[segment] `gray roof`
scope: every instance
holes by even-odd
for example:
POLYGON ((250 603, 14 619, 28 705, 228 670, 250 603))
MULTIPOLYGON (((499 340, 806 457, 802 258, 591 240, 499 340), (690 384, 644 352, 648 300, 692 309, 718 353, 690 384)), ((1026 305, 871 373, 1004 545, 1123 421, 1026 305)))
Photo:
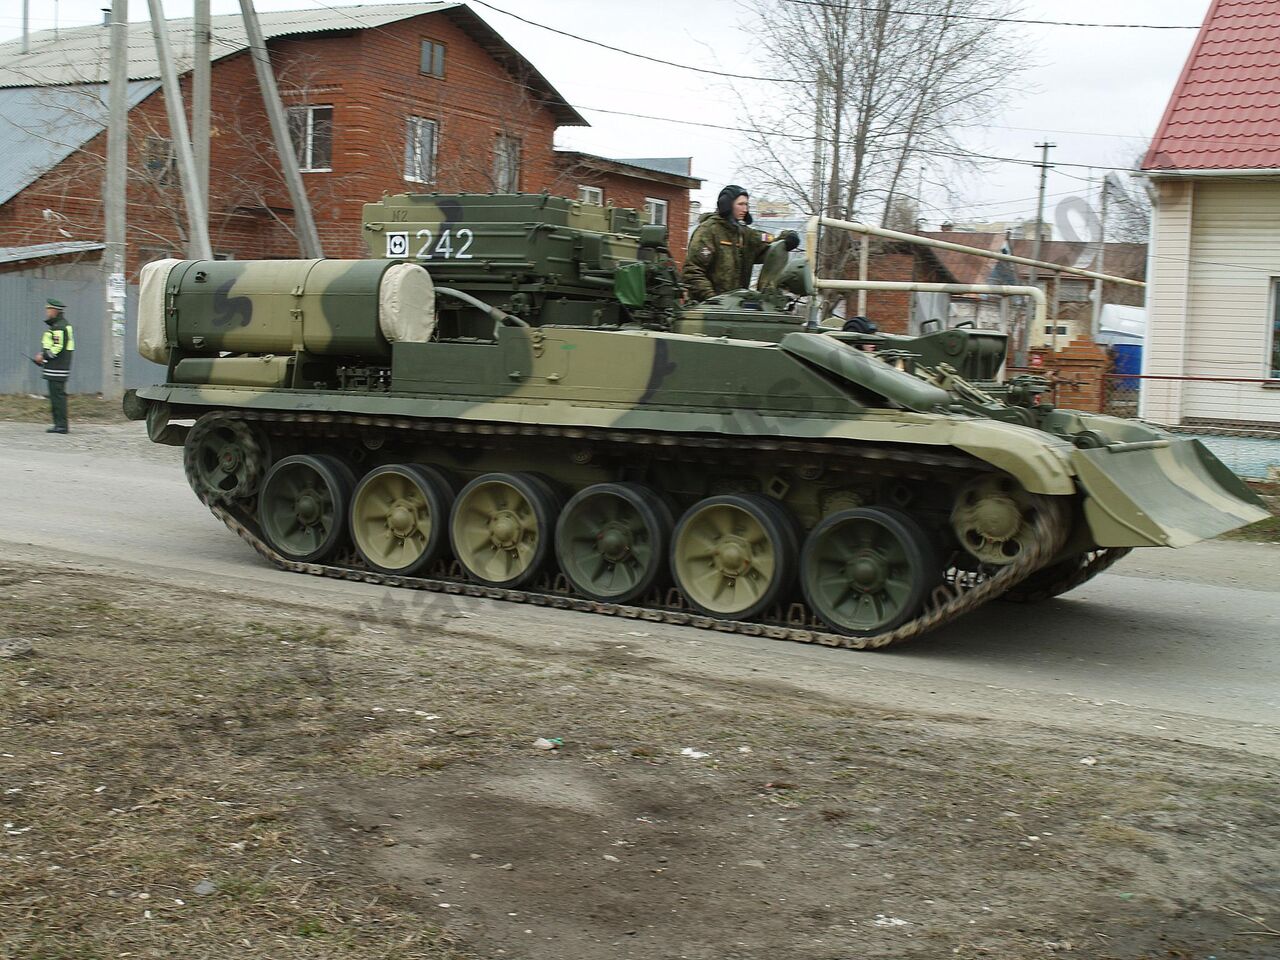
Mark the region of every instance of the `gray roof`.
POLYGON ((692 176, 691 171, 691 157, 675 157, 673 158, 619 158, 619 162, 657 171, 688 177, 692 176))
MULTIPOLYGON (((562 125, 589 125, 525 58, 464 3, 420 2, 328 7, 259 13, 259 21, 265 39, 305 34, 373 29, 408 18, 444 11, 491 56, 525 80, 562 125)), ((0 88, 65 85, 106 82, 108 75, 109 30, 100 24, 69 29, 40 31, 29 36, 29 52, 23 55, 20 37, 0 44, 0 88)), ((128 34, 129 79, 133 80, 158 79, 159 73, 150 21, 131 23, 128 34)), ((241 15, 233 14, 211 17, 211 60, 216 61, 248 49, 248 41, 241 15)), ((193 18, 167 20, 171 49, 179 75, 191 69, 193 57, 193 18)))
MULTIPOLYGON (((72 86, 48 88, 38 87, 0 89, 0 143, 5 144, 0 154, 0 204, 5 203, 37 178, 51 169, 106 128, 106 84, 81 84, 72 86)), ((127 94, 129 106, 135 106, 159 87, 158 81, 131 81, 127 94)))
POLYGON ((88 241, 65 241, 67 242, 49 243, 17 247, 0 248, 0 264, 23 262, 35 259, 104 250, 105 243, 88 241))
MULTIPOLYGON (((29 35, 29 53, 23 55, 20 37, 0 44, 0 87, 107 82, 109 29, 99 24, 68 29, 46 30, 29 35)), ((339 7, 260 13, 259 18, 265 40, 288 35, 379 27, 399 20, 458 6, 454 3, 433 2, 339 7)), ((136 21, 129 24, 129 79, 159 79, 159 71, 150 21, 136 21)), ((211 59, 215 61, 247 49, 248 42, 241 15, 233 14, 211 17, 211 59)), ((192 68, 193 56, 193 18, 168 19, 169 38, 178 75, 192 68)))
MULTIPOLYGON (((555 154, 558 159, 584 165, 588 168, 606 172, 611 172, 681 187, 688 189, 695 189, 701 185, 702 180, 691 176, 686 172, 679 172, 650 165, 643 165, 635 161, 610 158, 575 150, 556 149, 555 154)), ((680 161, 687 170, 689 160, 685 158, 673 158, 680 161)))

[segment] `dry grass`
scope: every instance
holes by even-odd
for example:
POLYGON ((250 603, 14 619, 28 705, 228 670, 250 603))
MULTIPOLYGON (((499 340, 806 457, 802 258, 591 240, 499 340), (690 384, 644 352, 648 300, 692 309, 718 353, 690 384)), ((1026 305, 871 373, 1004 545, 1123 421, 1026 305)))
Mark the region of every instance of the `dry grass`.
MULTIPOLYGON (((450 597, 400 592, 352 617, 293 604, 244 601, 214 585, 185 591, 121 577, 0 565, 0 637, 35 635, 36 655, 0 664, 0 958, 244 958, 248 960, 452 960, 499 955, 578 960, 610 955, 595 941, 671 916, 654 905, 672 874, 671 905, 700 904, 696 920, 670 933, 713 956, 722 944, 747 935, 721 909, 772 885, 771 909, 752 914, 752 935, 775 938, 742 957, 791 955, 796 918, 778 911, 795 901, 887 903, 902 889, 929 891, 941 906, 936 930, 975 936, 966 904, 974 888, 1018 903, 1007 922, 982 934, 985 957, 1026 960, 1052 932, 1116 928, 1093 900, 1098 874, 1158 901, 1169 882, 1194 867, 1202 895, 1254 909, 1246 886, 1274 861, 1275 783, 1251 767, 1216 768, 1197 750, 1140 762, 1131 743, 1089 742, 1103 763, 1082 768, 1078 738, 1059 739, 1028 724, 985 730, 954 722, 943 735, 935 719, 795 699, 771 681, 757 686, 652 671, 605 620, 599 645, 573 654, 555 644, 540 654, 476 631, 450 597), (394 863, 436 872, 442 854, 431 842, 415 847, 411 827, 445 825, 466 851, 519 862, 514 872, 469 873, 468 908, 447 915, 464 926, 446 930, 422 875, 394 873, 394 863), (602 848, 626 861, 651 857, 656 869, 610 893, 618 927, 598 913, 602 889, 575 871, 624 869, 601 858, 602 848), (555 773, 557 784, 582 782, 624 812, 620 820, 547 803, 537 778, 555 773), (565 937, 542 947, 504 932, 509 910, 564 922, 565 937), (768 874, 743 876, 741 860, 772 861, 784 841, 786 852, 768 874), (535 736, 564 737, 554 756, 529 747, 535 736), (501 807, 483 806, 486 782, 501 785, 501 807), (525 777, 536 785, 525 803, 510 792, 525 777), (700 762, 680 755, 690 743, 711 754, 700 762), (1254 841, 1243 851, 1221 820, 1254 841), (606 833, 641 845, 600 846, 606 833), (49 622, 47 597, 59 597, 58 621, 49 622)), ((956 939, 920 952, 855 951, 860 956, 915 958, 950 955, 956 939)), ((1220 925, 1179 931, 1196 945, 1222 942, 1220 925)))
POLYGON ((1225 534, 1218 539, 1269 543, 1280 543, 1280 516, 1273 516, 1250 525, 1225 534))
MULTIPOLYGON (((76 422, 113 423, 127 422, 119 402, 109 402, 97 395, 73 394, 68 397, 68 416, 73 427, 76 422)), ((0 420, 7 420, 27 422, 44 422, 50 420, 49 402, 46 395, 14 394, 0 394, 0 420)))
POLYGON ((301 787, 303 771, 351 744, 323 719, 337 700, 316 635, 277 624, 220 622, 216 616, 155 613, 143 603, 113 602, 103 590, 79 588, 73 578, 46 572, 12 598, 4 597, 0 634, 7 636, 43 619, 45 605, 34 593, 70 594, 63 625, 43 630, 32 657, 0 664, 0 724, 6 732, 0 779, 0 811, 7 834, 0 859, 0 957, 52 958, 141 957, 454 958, 463 956, 446 934, 366 873, 352 867, 341 848, 316 848, 314 814, 301 787), (297 670, 269 663, 284 642, 306 651, 297 670))

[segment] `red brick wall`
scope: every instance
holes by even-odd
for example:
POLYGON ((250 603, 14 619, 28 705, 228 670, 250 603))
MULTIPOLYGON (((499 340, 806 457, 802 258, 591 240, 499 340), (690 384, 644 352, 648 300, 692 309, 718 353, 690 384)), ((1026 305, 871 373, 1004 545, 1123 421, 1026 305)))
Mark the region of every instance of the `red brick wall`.
POLYGON ((643 213, 646 197, 668 202, 669 249, 676 263, 682 266, 687 252, 689 229, 689 189, 611 172, 586 171, 578 166, 576 174, 573 168, 567 169, 561 179, 565 182, 553 192, 577 198, 577 185, 600 187, 603 191, 605 205, 632 208, 643 213))
MULTIPOLYGON (((932 260, 905 246, 889 246, 878 249, 873 241, 868 270, 868 280, 887 281, 944 282, 945 279, 932 260)), ((867 297, 867 315, 884 333, 907 334, 911 312, 911 300, 914 294, 907 291, 869 291, 867 297)), ((846 317, 856 315, 857 292, 849 294, 846 317)), ((847 272, 849 279, 857 279, 858 263, 855 255, 847 272)))
POLYGON ((1032 364, 1031 371, 1047 376, 1055 384, 1054 403, 1060 407, 1095 413, 1102 412, 1104 404, 1104 375, 1110 371, 1111 360, 1105 348, 1087 339, 1076 339, 1056 353, 1050 348, 1032 348, 1028 351, 1032 364), (1039 356, 1039 363, 1034 362, 1039 356))
MULTIPOLYGON (((305 103, 334 106, 333 172, 303 173, 327 256, 365 257, 360 225, 361 205, 387 192, 492 191, 493 147, 500 132, 521 138, 521 191, 576 195, 576 182, 568 182, 555 164, 552 143, 556 120, 518 81, 442 13, 421 16, 383 27, 339 36, 315 36, 270 42, 273 60, 285 107, 305 103), (430 186, 403 180, 405 124, 409 114, 439 121, 438 182, 430 186), (446 46, 444 78, 424 77, 418 72, 420 40, 429 38, 446 46)), ((293 219, 287 192, 273 169, 275 156, 251 61, 245 53, 215 63, 213 71, 209 236, 214 250, 243 259, 299 256, 297 245, 289 232, 293 219)), ((101 240, 104 134, 0 208, 0 246, 24 245, 69 239, 101 240), (45 221, 44 208, 57 215, 45 221)), ((151 254, 142 248, 166 248, 185 257, 181 192, 176 183, 159 186, 138 173, 147 134, 168 137, 163 97, 159 91, 130 112, 129 248, 128 271, 132 277, 151 254)), ((189 105, 189 75, 181 84, 189 105)))

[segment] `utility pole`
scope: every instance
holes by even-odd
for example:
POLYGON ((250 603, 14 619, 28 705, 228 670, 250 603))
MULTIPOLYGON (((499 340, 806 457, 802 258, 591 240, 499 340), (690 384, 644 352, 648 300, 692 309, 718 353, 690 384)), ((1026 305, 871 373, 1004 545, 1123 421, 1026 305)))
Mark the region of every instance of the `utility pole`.
POLYGON ((821 66, 819 68, 816 83, 815 99, 814 140, 812 164, 811 209, 813 216, 821 216, 823 212, 822 196, 823 174, 823 146, 822 131, 824 116, 823 104, 824 88, 824 77, 821 66))
POLYGON ((188 254, 193 259, 212 260, 208 229, 207 209, 197 187, 197 179, 188 126, 176 73, 171 54, 162 0, 148 0, 153 31, 172 143, 177 155, 181 183, 188 220, 188 254))
MULTIPOLYGON (((811 215, 818 217, 823 215, 823 166, 824 153, 822 132, 824 119, 824 73, 821 64, 818 69, 815 86, 814 145, 813 145, 811 199, 811 215)), ((809 298, 806 324, 807 328, 817 328, 821 318, 821 298, 816 291, 809 298)), ((807 251, 815 274, 819 272, 819 251, 821 244, 822 228, 820 223, 815 233, 815 249, 807 251)))
POLYGON ((22 35, 22 45, 21 52, 25 54, 29 53, 29 0, 23 0, 22 35))
MULTIPOLYGON (((1044 216, 1044 209, 1047 173, 1051 166, 1048 162, 1048 152, 1057 145, 1046 142, 1034 145, 1041 150, 1041 162, 1034 165, 1040 169, 1036 223, 1031 260, 1040 260, 1044 216)), ((1026 330, 1027 320, 1024 315, 1022 322, 1022 336, 1015 339, 1015 361, 1018 366, 1025 366, 1029 337, 1026 330)), ((1033 265, 1029 272, 1029 286, 1037 286, 1038 270, 1033 265)), ((1049 320, 1056 333, 1056 316, 1050 316, 1049 320)))
POLYGON ((308 259, 324 257, 318 232, 294 151, 278 90, 252 0, 239 0, 255 68, 272 131, 277 154, 294 209, 296 230, 301 254, 308 259))
POLYGON ((123 347, 126 312, 125 268, 126 260, 128 106, 127 101, 128 67, 128 0, 112 0, 110 27, 110 59, 109 64, 107 157, 104 187, 104 250, 101 264, 105 286, 105 305, 102 347, 102 391, 104 399, 113 402, 123 396, 123 347))
POLYGON ((211 43, 210 20, 210 0, 195 0, 193 20, 193 55, 191 120, 192 126, 193 148, 198 190, 207 211, 209 202, 209 151, 210 147, 211 81, 210 52, 211 43))
MULTIPOLYGON (((1100 203, 1100 234, 1098 252, 1093 270, 1098 273, 1104 273, 1106 245, 1109 185, 1108 176, 1104 173, 1101 178, 1100 203)), ((1092 322, 1092 335, 1095 340, 1100 331, 1101 313, 1103 305, 1104 286, 1102 280, 1096 280, 1094 286, 1094 298, 1092 322)))

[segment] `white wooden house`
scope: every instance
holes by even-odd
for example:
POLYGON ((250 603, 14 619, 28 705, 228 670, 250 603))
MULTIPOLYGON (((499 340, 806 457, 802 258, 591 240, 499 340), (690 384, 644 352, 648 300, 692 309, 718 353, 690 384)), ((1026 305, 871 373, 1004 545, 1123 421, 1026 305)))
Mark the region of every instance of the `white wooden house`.
POLYGON ((1157 193, 1148 274, 1148 326, 1144 355, 1140 416, 1166 424, 1280 427, 1280 0, 1213 0, 1143 165, 1157 193))

